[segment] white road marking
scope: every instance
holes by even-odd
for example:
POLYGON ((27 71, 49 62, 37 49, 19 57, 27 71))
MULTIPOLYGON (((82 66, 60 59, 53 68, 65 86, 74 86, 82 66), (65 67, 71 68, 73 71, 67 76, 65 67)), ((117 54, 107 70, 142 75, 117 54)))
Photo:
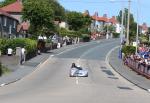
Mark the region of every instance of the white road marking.
MULTIPOLYGON (((82 58, 77 59, 77 66, 80 66, 80 60, 82 58)), ((79 83, 79 79, 80 78, 76 77, 76 85, 80 84, 79 83)))
MULTIPOLYGON (((96 48, 100 46, 99 45, 95 47, 82 54, 77 60, 77 66, 82 66, 80 64, 81 58, 87 54, 92 51, 96 48)), ((76 77, 76 82, 77 86, 79 83, 79 79, 80 78, 76 77)), ((100 41, 99 40, 99 42, 100 42, 100 41)))
POLYGON ((0 85, 0 87, 2 87, 6 84, 4 83, 0 85))
POLYGON ((106 56, 105 60, 106 64, 110 67, 109 62, 109 57, 111 53, 111 52, 120 47, 121 46, 117 46, 115 47, 109 51, 107 55, 106 56))
POLYGON ((150 92, 150 89, 147 89, 148 92, 150 92))
POLYGON ((52 57, 55 55, 50 55, 52 57))
POLYGON ((80 57, 77 61, 77 66, 80 66, 80 57))
POLYGON ((78 86, 79 82, 78 77, 76 77, 76 83, 78 86))

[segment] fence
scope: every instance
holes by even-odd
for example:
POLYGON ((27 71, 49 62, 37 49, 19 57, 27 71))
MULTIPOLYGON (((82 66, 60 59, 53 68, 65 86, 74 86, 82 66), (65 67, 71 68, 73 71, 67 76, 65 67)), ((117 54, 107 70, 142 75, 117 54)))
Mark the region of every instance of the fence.
POLYGON ((147 65, 139 62, 131 59, 132 58, 128 58, 126 59, 127 61, 127 66, 131 68, 131 69, 135 71, 139 74, 144 76, 149 79, 150 79, 150 65, 147 65))

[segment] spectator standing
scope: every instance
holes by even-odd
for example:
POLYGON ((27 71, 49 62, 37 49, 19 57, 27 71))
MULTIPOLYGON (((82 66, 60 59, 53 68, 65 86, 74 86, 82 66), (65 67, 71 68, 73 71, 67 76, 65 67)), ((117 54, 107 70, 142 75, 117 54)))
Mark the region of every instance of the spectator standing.
POLYGON ((12 48, 8 48, 8 53, 7 51, 8 56, 12 56, 13 51, 12 48))
POLYGON ((20 58, 21 56, 20 64, 23 64, 25 61, 25 53, 26 51, 24 47, 22 48, 21 49, 21 54, 20 58))

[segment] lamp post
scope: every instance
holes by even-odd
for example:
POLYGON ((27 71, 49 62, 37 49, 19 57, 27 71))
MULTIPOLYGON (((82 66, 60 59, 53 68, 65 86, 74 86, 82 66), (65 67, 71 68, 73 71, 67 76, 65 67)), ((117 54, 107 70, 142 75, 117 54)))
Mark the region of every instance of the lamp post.
POLYGON ((123 42, 123 30, 124 32, 123 27, 124 15, 124 8, 122 6, 122 11, 121 24, 121 31, 120 35, 121 43, 123 42))
POLYGON ((129 45, 129 30, 130 18, 130 4, 131 0, 128 0, 128 16, 127 29, 127 40, 126 45, 129 45))
POLYGON ((138 41, 139 43, 138 37, 139 39, 138 32, 139 28, 138 23, 139 25, 138 20, 138 12, 137 15, 137 26, 136 39, 136 50, 135 54, 137 54, 138 48, 138 41))
MULTIPOLYGON (((122 59, 122 50, 123 38, 123 34, 124 28, 123 30, 124 26, 123 27, 124 19, 124 8, 122 3, 122 9, 121 22, 121 27, 120 38, 121 42, 120 42, 119 55, 118 57, 121 59, 122 59)), ((110 0, 111 2, 115 2, 115 0, 110 0)))
POLYGON ((107 40, 109 37, 109 33, 108 35, 109 31, 108 33, 108 27, 109 21, 107 17, 107 27, 106 38, 107 40))
MULTIPOLYGON (((135 54, 139 53, 138 52, 138 47, 139 39, 138 41, 139 35, 139 16, 138 5, 137 8, 137 26, 136 39, 136 50, 135 54)), ((139 0, 137 0, 138 2, 139 5, 139 0)))
POLYGON ((121 42, 119 52, 119 58, 122 59, 122 51, 123 39, 123 27, 124 15, 124 8, 122 6, 122 12, 121 23, 121 27, 120 38, 121 42))

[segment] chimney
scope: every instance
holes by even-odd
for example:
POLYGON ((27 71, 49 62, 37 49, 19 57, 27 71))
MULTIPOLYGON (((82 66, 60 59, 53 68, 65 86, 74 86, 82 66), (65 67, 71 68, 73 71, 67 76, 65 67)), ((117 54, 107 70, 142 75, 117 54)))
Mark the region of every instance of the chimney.
POLYGON ((115 16, 113 16, 111 17, 115 19, 115 16))
POLYGON ((107 17, 107 14, 104 14, 103 17, 107 17))
POLYGON ((98 17, 98 12, 97 13, 96 11, 94 15, 98 17))

